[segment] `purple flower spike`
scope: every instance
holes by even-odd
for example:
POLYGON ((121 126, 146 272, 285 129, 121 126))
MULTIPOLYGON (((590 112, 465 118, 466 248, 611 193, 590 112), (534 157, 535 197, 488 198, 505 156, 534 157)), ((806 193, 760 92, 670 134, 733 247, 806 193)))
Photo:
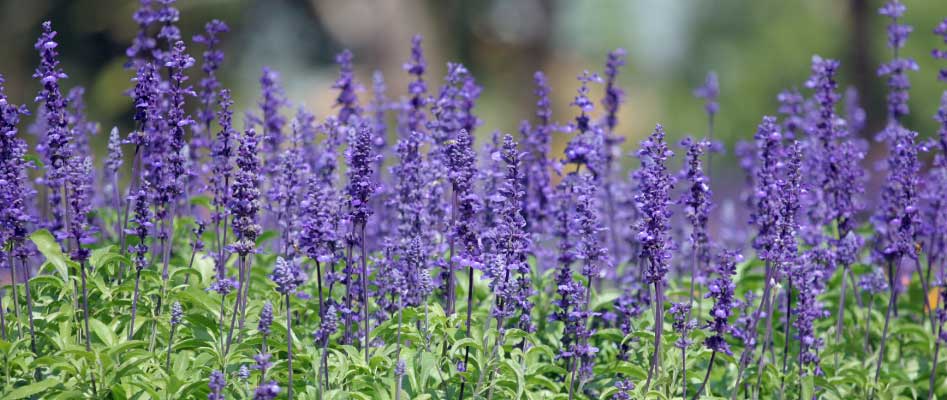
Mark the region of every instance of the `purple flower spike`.
POLYGON ((262 383, 255 389, 254 393, 253 400, 274 400, 279 394, 281 389, 277 382, 272 380, 267 382, 262 383))
POLYGON ((172 304, 171 309, 170 323, 172 326, 176 326, 180 324, 183 320, 184 312, 182 307, 180 303, 176 301, 172 304))
POLYGON ((257 220, 260 207, 260 168, 258 154, 258 144, 256 134, 253 129, 248 129, 242 137, 236 160, 237 168, 230 198, 230 211, 233 216, 233 228, 236 241, 232 246, 234 250, 242 256, 252 253, 256 245, 256 240, 262 229, 257 220))
POLYGON ((219 48, 221 41, 218 35, 229 32, 229 28, 224 22, 215 19, 205 24, 205 34, 194 35, 193 42, 205 45, 206 49, 203 53, 203 61, 202 70, 204 75, 199 84, 198 96, 200 100, 201 108, 196 115, 199 123, 197 126, 205 130, 209 129, 215 117, 214 108, 221 85, 215 74, 224 60, 224 52, 219 48))
POLYGON ((270 278, 277 286, 277 291, 284 295, 294 293, 298 287, 304 284, 308 276, 292 261, 286 261, 283 257, 278 257, 272 274, 270 278))
MULTIPOLYGON (((264 304, 260 312, 258 324, 258 331, 265 337, 271 335, 271 330, 270 330, 273 320, 273 306, 271 302, 267 301, 264 304)), ((266 357, 267 361, 269 359, 269 355, 267 353, 266 357)))
POLYGON ((65 212, 62 208, 62 186, 68 172, 68 160, 72 155, 71 136, 65 117, 67 103, 61 92, 59 81, 68 77, 59 66, 58 42, 54 41, 57 34, 52 28, 50 21, 42 23, 43 32, 34 46, 40 55, 40 64, 32 76, 41 82, 42 88, 36 97, 35 102, 43 104, 42 113, 46 130, 41 140, 46 168, 43 180, 48 187, 50 208, 53 220, 48 222, 47 226, 59 239, 66 235, 62 230, 65 223, 65 212))
POLYGON ((208 289, 217 293, 222 296, 226 296, 233 291, 238 288, 239 284, 234 278, 230 277, 222 277, 214 281, 208 289))
POLYGON ((361 113, 357 93, 362 88, 355 80, 352 62, 353 56, 349 50, 345 50, 336 56, 336 62, 339 66, 340 70, 338 78, 332 87, 340 91, 336 101, 336 106, 339 107, 338 116, 338 120, 344 124, 351 124, 350 117, 360 117, 361 113))
POLYGON ((550 215, 549 208, 552 204, 553 188, 550 175, 551 163, 549 157, 551 141, 551 133, 555 129, 553 125, 551 103, 549 96, 551 91, 545 76, 541 71, 537 71, 534 75, 536 102, 536 126, 530 127, 528 122, 521 123, 522 142, 524 150, 523 160, 526 178, 526 198, 525 207, 528 230, 533 233, 543 233, 548 232, 550 215))
POLYGON ((426 64, 423 53, 422 42, 422 35, 416 35, 412 38, 411 57, 410 61, 404 64, 403 68, 415 78, 408 84, 408 92, 410 96, 408 104, 404 130, 402 136, 409 135, 424 128, 426 119, 424 109, 430 101, 427 92, 427 86, 423 76, 426 70, 426 64))
POLYGON ((471 224, 479 207, 479 199, 474 191, 474 183, 476 163, 476 154, 473 148, 473 136, 467 130, 461 130, 453 141, 448 144, 447 153, 449 170, 448 175, 458 202, 456 223, 452 228, 452 234, 464 247, 464 257, 475 257, 478 253, 477 245, 478 241, 476 233, 478 228, 471 224))
POLYGON ((590 90, 589 83, 602 83, 601 77, 588 71, 585 71, 576 78, 580 81, 580 87, 577 95, 570 105, 574 106, 579 109, 579 114, 576 118, 574 127, 581 133, 584 133, 590 130, 590 118, 588 114, 594 109, 594 104, 589 97, 590 90))
POLYGON ((138 31, 130 46, 126 50, 126 55, 129 59, 126 68, 138 68, 143 64, 149 61, 156 46, 156 39, 150 35, 151 25, 157 22, 157 14, 153 6, 152 0, 139 0, 139 7, 133 15, 133 19, 138 26, 138 31))
POLYGON ((719 93, 719 84, 717 74, 713 71, 707 72, 707 74, 703 85, 694 90, 694 96, 705 100, 705 112, 712 117, 719 111, 719 105, 718 101, 719 93))
POLYGON ((690 333, 697 325, 695 320, 688 321, 687 318, 690 313, 691 305, 684 303, 673 303, 668 311, 673 320, 672 325, 673 330, 680 335, 674 346, 683 349, 687 349, 693 342, 687 337, 690 333))
MULTIPOLYGON (((934 35, 940 36, 945 45, 947 45, 947 18, 946 18, 940 22, 934 30, 934 35)), ((947 49, 932 49, 932 56, 936 59, 940 59, 942 60, 947 59, 947 49)), ((938 75, 938 79, 943 82, 947 82, 947 68, 941 68, 938 75)))
POLYGON ((736 272, 736 263, 742 260, 742 256, 735 252, 725 251, 718 256, 714 269, 715 277, 708 285, 708 292, 705 297, 714 299, 714 304, 710 311, 711 321, 707 324, 714 336, 705 339, 705 344, 709 349, 729 355, 733 354, 724 337, 725 334, 730 333, 732 328, 729 324, 729 319, 737 302, 734 298, 734 293, 736 286, 732 279, 736 272))
POLYGON ((30 254, 28 250, 23 244, 28 234, 28 224, 33 222, 33 218, 29 213, 27 208, 35 193, 29 181, 28 171, 30 167, 25 158, 27 151, 27 143, 22 139, 18 137, 18 127, 21 116, 30 115, 26 106, 17 106, 8 102, 3 84, 5 79, 0 74, 0 161, 0 179, 3 183, 0 188, 0 222, 0 243, 6 244, 9 240, 15 245, 17 254, 12 254, 21 260, 30 254))
MULTIPOLYGON (((264 166, 264 170, 271 176, 277 173, 284 137, 284 128, 286 124, 286 118, 281 115, 281 109, 287 105, 284 91, 281 85, 279 73, 267 67, 263 67, 260 81, 262 97, 259 103, 260 110, 262 114, 262 120, 257 122, 263 127, 262 136, 263 144, 262 151, 266 156, 264 166)), ((273 193, 270 193, 271 203, 273 193)))
POLYGON ((314 340, 316 344, 323 347, 326 346, 331 335, 337 331, 339 322, 338 312, 335 305, 330 305, 327 309, 320 323, 319 327, 313 335, 314 340))
POLYGON ((753 208, 750 221, 757 229, 757 234, 753 241, 753 246, 760 259, 771 262, 775 262, 778 256, 776 246, 778 239, 778 225, 781 199, 779 181, 783 155, 782 136, 776 124, 776 118, 765 116, 762 121, 755 136, 757 152, 757 162, 754 174, 754 181, 753 208))
POLYGON ((348 206, 351 222, 355 226, 364 226, 372 212, 369 201, 377 188, 377 184, 373 179, 377 156, 374 153, 374 147, 372 143, 372 130, 366 121, 353 129, 355 133, 350 136, 350 143, 346 153, 348 169, 347 173, 348 181, 346 188, 348 196, 348 206))
POLYGON ((900 123, 901 118, 909 113, 908 103, 910 84, 907 71, 915 71, 919 69, 918 64, 912 59, 899 57, 899 51, 904 45, 913 29, 910 25, 900 24, 899 20, 906 10, 906 6, 898 0, 890 0, 879 10, 879 14, 891 18, 891 22, 888 26, 888 44, 893 52, 893 58, 888 62, 880 66, 877 72, 879 76, 887 76, 887 82, 889 89, 887 97, 888 115, 891 123, 900 123))
POLYGON ((636 195, 636 202, 645 217, 637 225, 637 238, 641 245, 639 256, 648 262, 645 278, 650 283, 663 283, 668 270, 671 257, 670 220, 672 213, 669 207, 671 202, 669 193, 673 190, 674 182, 665 164, 673 154, 664 140, 665 134, 662 125, 657 125, 649 138, 641 142, 637 155, 641 162, 641 168, 636 174, 640 187, 640 193, 636 195))
MULTIPOLYGON (((616 49, 608 54, 604 72, 605 78, 605 96, 602 100, 602 105, 606 112, 605 121, 605 125, 610 135, 613 133, 618 121, 617 114, 620 106, 624 100, 624 91, 617 86, 617 78, 620 68, 625 65, 625 58, 627 54, 624 49, 616 49)), ((612 141, 616 140, 613 137, 612 141)))
POLYGON ((919 220, 918 196, 920 163, 918 159, 918 147, 915 143, 916 133, 897 126, 887 128, 893 131, 893 146, 887 160, 888 176, 881 195, 881 202, 873 219, 875 225, 877 238, 876 250, 887 259, 896 262, 903 256, 915 257, 915 244, 919 220))
POLYGON ((195 59, 187 54, 185 46, 181 40, 175 43, 169 58, 165 65, 171 72, 171 88, 168 93, 170 104, 166 119, 171 135, 169 139, 170 151, 167 156, 168 174, 164 183, 169 186, 158 188, 164 193, 161 197, 168 196, 168 202, 178 199, 184 192, 184 180, 188 173, 184 152, 186 147, 185 128, 193 125, 194 121, 186 114, 185 105, 186 97, 196 96, 191 87, 184 84, 189 79, 185 71, 195 64, 195 59))
POLYGON ((92 161, 90 157, 81 157, 75 156, 70 159, 64 188, 67 195, 69 222, 69 237, 75 241, 71 247, 73 260, 80 262, 87 261, 91 253, 90 249, 82 248, 82 244, 90 243, 94 240, 92 236, 94 228, 92 217, 92 197, 93 193, 92 182, 92 161))
MULTIPOLYGON (((708 177, 704 174, 701 157, 711 144, 707 141, 699 141, 689 138, 685 138, 680 145, 686 149, 686 163, 681 177, 688 183, 688 187, 677 203, 684 206, 684 215, 691 225, 690 244, 698 267, 710 263, 711 252, 707 230, 707 226, 712 205, 712 193, 708 177)), ((697 273, 704 272, 697 268, 697 273)))
MULTIPOLYGON (((822 375, 818 352, 825 343, 814 330, 814 323, 819 319, 829 317, 829 312, 823 309, 822 304, 818 299, 825 287, 827 270, 825 266, 830 256, 827 252, 815 249, 806 252, 794 278, 794 282, 797 286, 799 293, 796 308, 792 310, 796 318, 792 324, 796 331, 796 336, 801 345, 799 359, 804 366, 809 366, 815 375, 822 375)), ((806 374, 807 370, 803 370, 802 374, 806 374)))
POLYGON ((778 94, 777 99, 779 103, 778 111, 783 117, 783 128, 788 139, 793 139, 806 128, 806 120, 804 114, 805 112, 804 107, 805 99, 797 89, 783 91, 778 94))
POLYGON ((211 372, 211 374, 208 383, 211 393, 209 393, 207 399, 210 400, 225 400, 225 396, 223 394, 223 390, 226 386, 227 382, 225 377, 223 373, 219 370, 215 370, 211 372))

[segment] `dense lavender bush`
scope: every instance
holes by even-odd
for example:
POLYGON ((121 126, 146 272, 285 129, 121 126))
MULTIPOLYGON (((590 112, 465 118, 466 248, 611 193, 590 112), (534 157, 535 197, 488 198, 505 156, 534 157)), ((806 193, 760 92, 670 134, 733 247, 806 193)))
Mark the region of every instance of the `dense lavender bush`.
MULTIPOLYGON (((947 398, 941 347, 947 340, 947 89, 939 100, 937 135, 926 141, 904 124, 915 62, 899 53, 914 29, 902 23, 905 5, 893 0, 883 6, 892 58, 877 70, 888 86, 886 126, 877 139, 889 148, 878 194, 868 191, 867 145, 857 137, 867 128, 857 92, 838 90, 844 75, 838 60, 813 56, 810 76, 773 97, 774 110, 756 128, 740 127, 748 142, 735 148, 748 180, 738 202, 713 194, 710 156, 718 150, 713 135, 722 83, 713 71, 693 94, 703 102, 708 132, 682 141, 680 155, 671 150, 665 128, 659 123, 628 158, 620 151, 628 130, 619 122, 619 109, 628 96, 620 82, 626 51, 609 52, 602 72, 582 71, 569 123, 554 121, 550 82, 541 70, 533 74, 536 114, 520 123, 518 139, 497 131, 488 143, 479 143, 478 82, 464 65, 448 62, 444 79, 431 78, 420 35, 405 48, 407 88, 388 87, 380 72, 373 75, 371 101, 363 101, 353 52, 345 50, 336 57, 335 112, 322 120, 286 96, 276 69, 263 68, 257 105, 241 126, 234 121, 234 95, 218 75, 229 67, 221 49, 230 28, 214 19, 188 43, 176 23, 181 17, 174 0, 142 0, 132 19, 139 30, 127 51, 132 132, 110 131, 106 155, 97 164, 89 142, 100 126, 87 117, 81 85, 68 89, 53 23, 44 22, 36 44, 35 105, 7 96, 0 75, 0 268, 13 279, 0 290, 1 398, 426 399, 879 398, 947 398), (716 215, 715 204, 741 204, 750 210, 749 224, 716 215), (560 155, 553 151, 554 133, 569 141, 560 155), (598 84, 605 86, 599 109, 591 96, 598 84)), ((932 30, 945 43, 930 54, 947 60, 947 18, 932 30)), ((916 79, 947 81, 947 67, 916 79)))

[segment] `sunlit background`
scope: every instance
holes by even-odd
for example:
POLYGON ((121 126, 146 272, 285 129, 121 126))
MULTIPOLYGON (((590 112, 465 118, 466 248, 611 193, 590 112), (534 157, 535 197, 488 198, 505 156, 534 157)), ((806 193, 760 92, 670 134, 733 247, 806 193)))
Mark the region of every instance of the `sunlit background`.
MULTIPOLYGON (((739 139, 750 139, 762 115, 775 113, 777 91, 794 87, 803 90, 812 54, 842 59, 841 87, 854 86, 861 92, 870 123, 865 135, 870 138, 884 123, 884 82, 874 74, 878 64, 890 57, 885 34, 886 20, 876 14, 882 1, 850 0, 734 0, 712 1, 660 0, 465 1, 437 0, 179 0, 184 37, 200 33, 205 22, 216 17, 230 25, 232 32, 224 37, 226 57, 222 73, 224 84, 234 90, 240 110, 255 107, 261 67, 268 66, 280 71, 290 99, 323 116, 330 113, 335 92, 329 88, 336 75, 333 55, 344 48, 354 51, 358 78, 368 88, 373 70, 383 71, 392 98, 404 95, 408 77, 401 67, 408 58, 411 35, 423 34, 432 91, 441 83, 447 60, 465 63, 484 89, 475 111, 484 122, 477 133, 481 141, 493 130, 515 133, 519 120, 533 116, 532 72, 545 70, 553 86, 555 119, 567 123, 575 114, 568 106, 578 85, 574 77, 584 70, 601 71, 607 51, 620 47, 628 50, 628 64, 618 79, 627 96, 617 133, 626 136, 625 151, 629 151, 660 121, 675 139, 688 134, 705 135, 706 125, 702 102, 691 95, 710 69, 719 73, 722 94, 716 134, 728 144, 728 154, 713 173, 722 191, 743 181, 732 156, 732 145, 739 139)), ((50 19, 58 32, 64 68, 70 76, 64 86, 85 85, 90 118, 102 124, 96 144, 104 149, 105 133, 115 124, 126 133, 131 126, 131 102, 123 93, 130 85, 131 72, 123 69, 124 51, 137 29, 130 17, 138 3, 130 0, 1 0, 0 9, 0 71, 7 79, 7 90, 13 102, 31 104, 40 84, 30 78, 38 58, 32 47, 42 21, 50 19)), ((938 66, 929 54, 940 43, 931 30, 947 13, 947 2, 939 0, 909 1, 905 20, 915 28, 903 53, 918 60, 920 71, 912 73, 911 112, 905 124, 927 137, 937 130, 933 118, 943 86, 935 81, 938 66)), ((876 144, 867 164, 884 154, 876 144)), ((561 148, 568 137, 559 135, 555 147, 561 148)), ((601 99, 601 87, 595 87, 593 99, 601 99)), ((370 91, 361 92, 363 103, 371 97, 370 91)), ((627 157, 623 162, 630 167, 635 161, 627 157)), ((199 59, 200 47, 190 50, 199 59)))

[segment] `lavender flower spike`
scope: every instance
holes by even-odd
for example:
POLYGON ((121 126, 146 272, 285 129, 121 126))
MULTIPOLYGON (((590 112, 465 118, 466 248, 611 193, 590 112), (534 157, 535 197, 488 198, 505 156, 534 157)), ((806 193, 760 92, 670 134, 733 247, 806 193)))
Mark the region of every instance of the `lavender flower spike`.
POLYGON ((211 393, 209 393, 207 399, 210 400, 225 400, 225 396, 223 394, 223 389, 225 388, 227 383, 226 378, 222 372, 218 370, 213 370, 209 378, 208 385, 210 389, 211 393))
MULTIPOLYGON (((360 276, 361 288, 361 304, 363 312, 364 332, 364 350, 367 363, 369 354, 368 303, 368 277, 366 243, 365 234, 367 221, 372 212, 369 201, 375 192, 377 185, 373 178, 374 174, 373 168, 376 164, 376 156, 373 152, 372 131, 368 121, 361 121, 350 138, 351 142, 346 154, 349 168, 347 172, 348 180, 346 191, 349 197, 348 201, 349 221, 351 230, 346 268, 350 272, 349 276, 354 275, 352 248, 355 242, 360 243, 360 250, 361 272, 360 276)), ((351 305, 353 291, 351 287, 347 289, 347 307, 351 305)), ((351 317, 347 314, 346 327, 350 325, 351 317)), ((350 277, 348 282, 352 282, 350 277)))
POLYGON ((877 72, 879 76, 887 76, 887 82, 889 89, 887 100, 889 123, 900 123, 901 119, 909 113, 908 103, 910 84, 907 71, 915 71, 919 69, 918 65, 913 59, 900 57, 899 50, 904 47, 906 41, 913 30, 912 26, 898 23, 906 10, 906 6, 898 0, 890 0, 879 10, 879 14, 890 18, 891 22, 888 26, 888 44, 893 53, 892 59, 880 66, 877 72))
POLYGON ((425 126, 425 118, 424 109, 430 101, 427 95, 427 86, 424 80, 423 76, 426 69, 426 64, 423 53, 422 43, 422 39, 421 35, 416 35, 412 38, 411 59, 408 63, 405 63, 403 68, 415 79, 408 84, 408 92, 410 96, 405 124, 406 128, 402 134, 407 136, 413 132, 419 132, 425 126))
POLYGON ((356 92, 362 89, 355 79, 352 63, 353 55, 349 50, 345 50, 336 56, 336 62, 339 66, 340 70, 339 76, 332 88, 340 90, 336 100, 336 106, 339 107, 338 120, 344 124, 350 124, 350 117, 361 117, 361 110, 356 92))
POLYGON ((214 106, 218 101, 218 97, 221 85, 215 74, 224 60, 224 52, 219 48, 221 41, 218 35, 229 32, 228 24, 215 19, 205 24, 205 33, 193 36, 193 42, 205 45, 206 49, 203 54, 203 60, 202 71, 204 75, 199 84, 198 96, 200 100, 201 107, 197 114, 198 126, 204 134, 208 134, 215 117, 214 106))
POLYGON ((168 345, 166 363, 166 370, 170 371, 171 350, 172 350, 174 335, 177 327, 183 322, 184 312, 180 303, 176 301, 171 305, 170 320, 171 329, 168 341, 168 345))
POLYGON ((708 292, 705 297, 714 299, 714 304, 710 311, 711 320, 707 325, 713 335, 704 340, 704 345, 712 351, 707 372, 693 399, 698 400, 709 378, 717 352, 732 356, 732 352, 724 336, 733 330, 729 323, 729 318, 733 313, 733 309, 739 301, 733 297, 736 286, 732 279, 736 272, 736 263, 742 261, 742 256, 736 252, 724 251, 719 254, 713 271, 717 276, 708 285, 708 292))
POLYGON ((258 222, 258 216, 261 205, 260 186, 260 163, 258 153, 258 140, 254 129, 248 129, 242 137, 236 160, 237 169, 230 199, 230 211, 233 216, 233 228, 235 239, 232 248, 238 255, 238 287, 240 291, 237 297, 228 335, 226 351, 230 346, 237 313, 241 313, 240 324, 241 328, 245 322, 246 297, 249 292, 249 265, 246 257, 253 252, 256 246, 256 240, 262 230, 258 222))
POLYGON ((276 382, 272 380, 261 384, 254 390, 253 400, 274 400, 278 396, 281 389, 276 382))
POLYGON ((701 156, 710 145, 709 141, 697 141, 686 137, 681 143, 682 147, 686 148, 686 162, 682 176, 690 186, 684 193, 678 203, 684 206, 684 214, 690 224, 691 230, 690 236, 691 266, 690 300, 692 304, 695 291, 695 283, 700 279, 700 274, 705 272, 702 267, 710 262, 711 252, 707 230, 707 226, 712 205, 711 200, 712 195, 708 177, 704 175, 701 163, 701 156))
MULTIPOLYGON (((0 247, 1 264, 5 260, 9 263, 13 297, 16 320, 19 321, 19 306, 17 298, 17 260, 27 273, 27 280, 24 286, 28 311, 31 350, 38 357, 33 317, 33 305, 29 282, 29 268, 25 268, 32 251, 25 245, 29 224, 35 220, 27 208, 36 194, 29 181, 29 166, 25 158, 28 150, 27 143, 18 136, 18 126, 21 117, 30 114, 25 105, 17 106, 9 102, 5 92, 3 75, 0 75, 0 161, 0 187, 0 247)), ((0 329, 6 341, 5 327, 0 329)), ((0 324, 4 323, 0 317, 0 324)))
MULTIPOLYGON (((901 266, 905 259, 919 266, 916 248, 919 219, 918 197, 920 164, 918 158, 918 146, 914 143, 917 133, 898 126, 889 126, 893 147, 887 161, 889 175, 882 191, 882 203, 875 217, 877 236, 878 250, 886 258, 889 268, 889 278, 890 296, 879 351, 879 355, 874 380, 876 384, 880 377, 881 365, 885 355, 885 347, 891 314, 895 308, 898 295, 898 282, 893 278, 901 276, 901 266)), ((927 296, 922 296, 928 309, 927 296)))
POLYGON ((44 163, 46 167, 45 174, 43 178, 48 194, 49 208, 52 218, 48 220, 46 226, 59 240, 66 236, 64 229, 66 212, 62 205, 63 186, 68 172, 68 161, 72 155, 71 137, 65 117, 66 101, 61 92, 59 81, 68 77, 59 66, 56 37, 57 32, 53 31, 50 22, 46 20, 43 24, 43 32, 34 46, 40 54, 40 63, 32 77, 41 81, 42 89, 35 98, 35 102, 43 104, 42 115, 45 119, 46 132, 42 140, 45 158, 44 163))
MULTIPOLYGON (((703 85, 694 90, 694 96, 705 100, 705 111, 710 119, 711 127, 713 118, 719 112, 719 105, 718 101, 719 93, 719 84, 717 74, 713 71, 707 72, 707 74, 703 85)), ((712 135, 709 139, 712 140, 712 135)))
POLYGON ((288 398, 292 398, 293 378, 293 369, 292 365, 293 355, 292 351, 293 347, 292 336, 292 314, 290 306, 290 302, 291 294, 295 292, 300 285, 304 284, 307 278, 306 274, 294 263, 278 257, 271 278, 277 284, 277 290, 285 297, 285 303, 287 330, 287 357, 288 379, 287 390, 288 398))
POLYGON ((645 280, 654 286, 655 294, 655 319, 654 324, 655 336, 654 351, 645 386, 645 390, 650 387, 651 378, 659 370, 660 356, 661 334, 663 330, 663 287, 671 256, 671 240, 669 236, 671 212, 669 208, 671 202, 669 193, 673 188, 674 182, 665 164, 673 154, 664 141, 665 133, 662 125, 657 125, 650 137, 642 142, 637 154, 641 162, 641 169, 636 173, 640 186, 640 193, 636 195, 636 203, 639 204, 644 217, 637 225, 637 239, 641 244, 639 257, 647 262, 645 280))

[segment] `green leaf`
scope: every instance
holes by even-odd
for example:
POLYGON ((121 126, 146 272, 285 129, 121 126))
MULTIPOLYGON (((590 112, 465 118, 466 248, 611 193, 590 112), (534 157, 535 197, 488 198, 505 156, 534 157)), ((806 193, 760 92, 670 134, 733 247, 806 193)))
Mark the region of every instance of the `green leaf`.
POLYGON ((30 235, 30 239, 36 246, 50 264, 54 266, 64 282, 69 280, 69 267, 77 264, 64 255, 60 246, 51 233, 48 230, 42 229, 34 232, 30 235))
POLYGON ((97 269, 109 265, 110 263, 117 262, 123 263, 127 265, 131 265, 131 260, 120 254, 112 251, 115 246, 107 246, 105 247, 93 250, 90 259, 90 265, 97 269))
POLYGON ((454 343, 451 349, 451 353, 455 352, 459 349, 465 346, 472 347, 478 350, 482 350, 482 345, 473 338, 463 338, 454 343))
POLYGON ((21 399, 29 397, 33 395, 42 393, 60 383, 57 379, 47 379, 32 384, 16 388, 3 397, 4 399, 11 400, 21 399))
POLYGON ((117 335, 107 326, 102 322, 94 318, 90 318, 89 321, 90 327, 96 335, 106 346, 111 347, 115 345, 118 341, 117 335))

